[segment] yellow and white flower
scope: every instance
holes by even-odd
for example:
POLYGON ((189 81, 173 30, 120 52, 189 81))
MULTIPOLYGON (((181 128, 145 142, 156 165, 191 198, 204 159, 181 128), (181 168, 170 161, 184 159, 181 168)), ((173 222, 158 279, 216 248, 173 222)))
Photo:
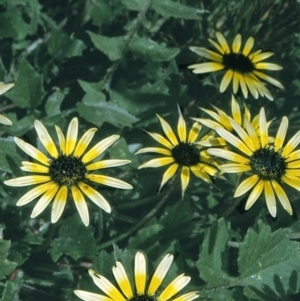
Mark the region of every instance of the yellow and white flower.
POLYGON ((240 87, 245 98, 248 98, 248 90, 256 100, 260 96, 258 95, 265 96, 270 100, 274 100, 270 92, 265 86, 265 81, 281 89, 285 88, 280 82, 266 74, 261 72, 261 70, 266 70, 270 71, 279 70, 283 68, 275 63, 262 62, 266 59, 272 56, 274 52, 263 52, 261 49, 251 53, 254 43, 254 37, 249 37, 246 42, 243 49, 241 49, 242 39, 241 35, 237 34, 233 42, 232 47, 229 46, 225 38, 220 32, 216 32, 216 35, 218 42, 208 39, 217 52, 201 47, 192 46, 190 49, 197 54, 208 59, 212 60, 212 62, 199 63, 190 65, 188 68, 193 69, 193 73, 199 74, 224 70, 226 71, 222 79, 220 86, 220 92, 223 93, 232 81, 233 91, 235 95, 240 87))
MULTIPOLYGON (((183 197, 190 180, 190 171, 197 177, 212 185, 210 176, 215 177, 219 171, 217 167, 214 163, 214 158, 208 154, 206 150, 198 149, 195 144, 202 126, 197 122, 194 123, 188 135, 187 134, 186 123, 179 108, 178 107, 179 117, 177 128, 177 137, 170 126, 161 116, 157 115, 166 138, 158 133, 147 132, 152 138, 165 147, 149 147, 141 149, 135 153, 137 154, 148 153, 157 153, 165 156, 153 159, 139 166, 139 169, 144 168, 154 168, 167 165, 170 165, 163 176, 159 190, 173 177, 179 168, 181 168, 182 197, 183 197)), ((207 140, 208 134, 200 139, 207 140)))
MULTIPOLYGON (((231 103, 231 108, 232 116, 227 115, 224 111, 214 106, 215 111, 203 108, 199 108, 204 112, 207 113, 212 119, 206 118, 191 118, 200 123, 213 130, 218 127, 221 127, 232 133, 235 132, 230 120, 233 120, 239 125, 246 129, 245 120, 251 123, 253 127, 259 135, 259 113, 253 118, 251 118, 251 113, 245 103, 244 106, 244 113, 243 115, 241 109, 236 99, 232 94, 231 103)), ((207 140, 198 142, 198 144, 204 146, 208 147, 217 146, 226 146, 227 144, 226 140, 221 137, 209 137, 207 140)), ((272 121, 268 121, 267 126, 269 127, 272 121)), ((270 139, 274 139, 271 136, 270 139)))
POLYGON ((134 286, 132 286, 122 263, 118 261, 116 263, 112 270, 115 279, 119 287, 120 288, 115 287, 108 279, 103 276, 96 273, 90 268, 89 273, 95 284, 105 295, 97 294, 81 290, 75 290, 74 293, 81 299, 87 301, 142 301, 146 300, 155 301, 191 301, 199 297, 198 292, 194 291, 177 296, 180 291, 189 283, 190 277, 181 274, 163 289, 159 289, 173 261, 173 255, 167 254, 158 265, 149 283, 147 281, 147 275, 146 260, 144 254, 141 252, 137 252, 135 256, 134 271, 134 286))
POLYGON ((300 142, 300 130, 284 145, 285 140, 288 127, 288 117, 283 117, 276 135, 274 142, 270 142, 264 108, 262 108, 259 116, 259 135, 255 130, 252 124, 247 120, 245 120, 246 130, 234 121, 231 121, 233 127, 239 138, 223 128, 217 127, 216 132, 229 143, 237 149, 236 152, 227 149, 215 148, 208 149, 208 152, 212 155, 231 161, 231 162, 219 166, 220 170, 227 173, 241 173, 248 172, 252 174, 241 183, 236 190, 234 197, 238 197, 246 193, 252 189, 247 201, 245 209, 250 209, 263 192, 269 212, 274 218, 277 214, 276 199, 276 195, 285 210, 291 215, 293 211, 289 200, 282 186, 282 182, 300 191, 300 150, 294 150, 300 142))
POLYGON ((131 185, 121 180, 104 175, 92 173, 93 171, 127 164, 132 161, 126 160, 113 159, 98 161, 93 161, 119 138, 119 135, 113 135, 100 141, 87 152, 85 152, 97 129, 91 127, 77 142, 78 130, 78 118, 73 118, 69 125, 66 137, 58 126, 55 126, 59 143, 59 151, 47 130, 41 122, 36 120, 34 124, 39 140, 47 151, 48 155, 45 154, 31 145, 16 137, 14 139, 17 145, 26 153, 39 163, 23 161, 21 169, 28 172, 32 172, 37 174, 17 178, 5 181, 6 185, 19 187, 39 184, 20 198, 17 203, 17 206, 24 206, 38 197, 40 197, 31 214, 31 218, 38 216, 50 203, 54 199, 52 208, 51 221, 53 224, 59 219, 64 209, 70 191, 82 221, 87 227, 89 224, 89 215, 87 206, 84 195, 105 211, 111 213, 111 206, 101 194, 87 183, 92 182, 112 187, 124 189, 133 189, 131 185))

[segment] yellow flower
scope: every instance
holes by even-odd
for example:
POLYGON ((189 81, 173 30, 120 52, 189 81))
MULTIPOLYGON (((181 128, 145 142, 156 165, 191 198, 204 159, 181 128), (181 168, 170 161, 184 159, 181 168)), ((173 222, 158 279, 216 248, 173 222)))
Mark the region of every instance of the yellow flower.
MULTIPOLYGON (((6 92, 11 89, 14 85, 14 83, 5 84, 2 82, 0 82, 0 95, 4 94, 6 92)), ((4 124, 5 125, 12 125, 12 122, 6 117, 1 114, 0 115, 0 123, 4 124)))
MULTIPOLYGON (((259 134, 259 113, 252 119, 251 114, 245 103, 244 106, 244 114, 243 116, 239 105, 233 94, 232 94, 231 105, 232 117, 228 115, 220 109, 214 106, 215 111, 203 108, 199 108, 212 117, 212 119, 204 118, 191 118, 196 121, 202 124, 213 130, 217 127, 221 127, 232 133, 234 129, 230 121, 233 120, 239 125, 246 129, 245 120, 251 123, 256 132, 259 134)), ((206 140, 202 140, 196 144, 207 147, 216 146, 226 146, 227 144, 226 140, 221 137, 215 137, 211 136, 206 140)), ((271 120, 267 124, 268 128, 271 123, 271 120)), ((271 137, 270 137, 271 141, 275 140, 271 137)))
POLYGON ((191 301, 199 297, 198 292, 194 291, 179 296, 175 296, 190 282, 190 277, 181 274, 176 278, 162 291, 159 289, 173 261, 173 255, 167 254, 158 265, 150 281, 149 285, 147 285, 146 257, 141 252, 137 252, 135 256, 134 271, 134 277, 135 287, 132 286, 122 263, 118 261, 116 263, 112 270, 115 279, 119 287, 119 289, 112 284, 108 279, 103 276, 96 273, 90 268, 89 273, 97 287, 107 295, 102 295, 80 290, 75 290, 74 293, 81 299, 87 301, 142 301, 146 300, 153 301, 191 301))
POLYGON ((5 181, 6 185, 19 187, 40 184, 18 199, 17 206, 21 206, 29 203, 38 197, 40 197, 31 214, 31 219, 40 214, 54 198, 52 209, 51 222, 55 223, 60 217, 66 204, 69 190, 71 191, 73 199, 83 223, 87 226, 89 225, 89 215, 87 206, 84 195, 101 208, 110 214, 111 207, 104 197, 97 191, 86 183, 90 181, 112 187, 124 189, 133 189, 131 185, 123 181, 108 176, 92 173, 91 172, 101 169, 124 165, 131 162, 127 160, 112 159, 93 162, 93 160, 101 154, 119 138, 119 135, 113 135, 100 141, 88 151, 85 152, 97 129, 93 128, 89 129, 77 143, 78 127, 78 118, 73 118, 69 125, 66 138, 59 127, 55 126, 59 142, 59 151, 44 125, 40 121, 36 120, 34 124, 36 130, 40 141, 48 152, 49 156, 27 143, 20 139, 15 137, 14 140, 19 147, 26 153, 34 159, 38 161, 38 163, 23 161, 21 169, 28 172, 33 172, 37 174, 17 178, 5 181))
MULTIPOLYGON (((166 148, 154 147, 150 147, 144 148, 136 152, 136 154, 146 153, 148 152, 162 154, 164 157, 153 159, 139 166, 139 169, 151 167, 152 168, 168 165, 170 165, 164 174, 162 180, 159 190, 174 176, 179 167, 181 167, 182 198, 183 197, 190 180, 190 170, 196 177, 200 178, 210 184, 212 184, 210 176, 216 176, 218 173, 218 169, 214 164, 213 157, 208 154, 206 150, 200 150, 196 148, 195 143, 201 129, 201 125, 197 122, 194 123, 187 137, 187 133, 186 124, 179 107, 178 109, 179 115, 177 130, 178 136, 176 136, 170 126, 161 116, 157 115, 166 138, 156 133, 147 132, 152 138, 164 146, 166 148)), ((201 138, 204 140, 208 137, 207 135, 201 138)))
POLYGON ((273 98, 270 92, 265 86, 264 82, 268 82, 277 87, 283 89, 283 85, 278 81, 271 77, 261 72, 261 70, 266 70, 270 71, 283 69, 277 64, 262 62, 274 54, 271 52, 263 52, 260 50, 251 53, 254 43, 254 38, 249 36, 244 47, 241 51, 242 38, 240 34, 236 35, 231 48, 229 46, 225 38, 220 32, 216 32, 218 43, 213 40, 209 39, 209 41, 217 50, 217 52, 200 47, 190 47, 191 50, 199 55, 211 60, 212 62, 199 63, 191 65, 187 68, 194 69, 192 72, 198 74, 222 70, 226 70, 220 85, 220 92, 224 92, 232 80, 233 92, 235 95, 240 87, 245 98, 248 98, 248 89, 255 99, 259 98, 259 94, 273 101, 273 98))
POLYGON ((239 138, 222 128, 215 128, 219 135, 236 148, 243 154, 229 150, 213 148, 207 150, 212 155, 220 157, 232 162, 218 166, 222 172, 233 173, 249 172, 252 174, 240 184, 236 190, 234 197, 239 197, 252 189, 247 201, 245 209, 248 211, 264 191, 265 198, 268 209, 271 215, 275 217, 277 212, 275 194, 285 210, 292 215, 292 208, 288 198, 282 186, 282 183, 287 184, 300 191, 300 150, 294 150, 300 142, 300 130, 284 145, 286 135, 288 126, 288 117, 283 117, 273 144, 270 141, 264 109, 262 107, 259 117, 259 135, 255 130, 252 124, 245 119, 246 131, 234 121, 231 121, 233 128, 238 133, 239 138))

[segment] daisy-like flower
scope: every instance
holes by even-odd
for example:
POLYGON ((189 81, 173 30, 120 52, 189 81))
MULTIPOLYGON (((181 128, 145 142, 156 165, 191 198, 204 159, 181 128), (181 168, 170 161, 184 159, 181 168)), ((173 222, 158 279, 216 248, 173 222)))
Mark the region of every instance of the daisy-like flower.
POLYGON ((240 173, 249 172, 251 175, 242 182, 236 190, 234 197, 239 197, 252 189, 247 201, 245 209, 248 211, 264 191, 266 203, 270 213, 274 218, 277 212, 275 195, 277 197, 285 210, 291 215, 292 213, 292 208, 288 198, 282 186, 282 182, 300 191, 300 150, 295 150, 300 141, 300 130, 284 145, 286 135, 288 126, 288 117, 283 117, 275 138, 274 142, 271 143, 269 138, 265 113, 262 107, 259 117, 259 135, 255 130, 253 126, 247 119, 245 121, 246 131, 234 121, 231 121, 233 128, 240 138, 237 137, 228 131, 222 128, 216 128, 217 133, 228 142, 239 150, 239 152, 217 148, 208 149, 208 152, 212 155, 220 157, 232 162, 219 166, 221 171, 229 173, 240 173))
POLYGON ((35 120, 34 125, 40 141, 49 154, 48 156, 31 145, 18 138, 14 138, 15 143, 26 153, 34 159, 38 161, 38 163, 23 161, 21 169, 28 172, 32 172, 37 174, 17 178, 5 181, 5 185, 21 187, 19 186, 39 185, 30 190, 18 200, 17 206, 25 205, 37 198, 40 197, 33 210, 31 216, 33 218, 40 214, 54 198, 52 209, 51 222, 54 223, 60 218, 66 204, 69 189, 83 223, 87 226, 89 225, 89 215, 87 206, 84 195, 105 211, 111 213, 111 207, 104 197, 96 190, 88 184, 89 181, 112 187, 124 189, 133 189, 131 185, 121 180, 104 175, 92 173, 93 171, 101 169, 124 165, 132 162, 128 160, 111 159, 93 162, 94 160, 116 141, 120 135, 113 135, 100 141, 87 152, 85 152, 97 129, 93 128, 89 129, 77 142, 78 130, 78 118, 73 118, 69 125, 66 137, 58 126, 55 126, 59 143, 59 151, 44 125, 40 121, 35 120))
MULTIPOLYGON (((14 83, 5 84, 2 82, 0 82, 0 95, 4 94, 6 92, 11 89, 14 85, 14 83)), ((0 123, 4 124, 5 125, 12 125, 12 123, 8 118, 1 114, 0 115, 0 123)))
MULTIPOLYGON (((178 106, 179 118, 177 128, 178 137, 176 136, 171 127, 161 116, 157 115, 166 138, 159 134, 150 132, 147 132, 151 137, 166 148, 156 147, 150 147, 144 148, 136 152, 136 154, 149 153, 157 153, 165 156, 153 159, 139 166, 139 169, 151 167, 153 168, 168 165, 170 165, 163 176, 159 190, 174 176, 177 170, 181 167, 182 198, 183 197, 190 180, 190 170, 197 177, 212 185, 210 176, 215 177, 218 173, 218 169, 216 165, 214 165, 214 158, 208 154, 206 150, 200 150, 194 145, 202 126, 196 121, 187 135, 186 123, 178 106)), ((208 135, 202 137, 203 140, 207 139, 208 135)))
MULTIPOLYGON (((233 120, 239 125, 246 129, 245 120, 246 118, 250 122, 255 130, 259 135, 259 113, 251 120, 251 113, 245 103, 244 106, 244 114, 243 116, 239 105, 233 94, 232 96, 231 103, 231 107, 232 117, 228 115, 222 110, 214 106, 215 111, 203 108, 199 108, 213 118, 212 119, 204 118, 191 118, 196 121, 202 124, 213 130, 217 127, 221 127, 225 129, 230 132, 235 132, 230 120, 233 120)), ((227 144, 226 140, 220 137, 209 137, 207 140, 198 142, 198 144, 204 146, 208 147, 215 146, 226 146, 227 144)), ((270 120, 267 124, 268 128, 271 123, 270 120)))
POLYGON ((146 259, 143 253, 137 252, 135 256, 134 269, 134 287, 132 286, 122 263, 118 261, 116 263, 112 270, 115 279, 119 287, 119 289, 113 285, 110 281, 103 276, 96 273, 90 268, 89 273, 97 287, 107 295, 102 295, 80 290, 75 290, 74 293, 81 299, 87 301, 157 301, 191 301, 195 299, 199 296, 197 291, 189 292, 179 296, 175 296, 190 282, 190 277, 181 274, 162 290, 160 287, 173 261, 173 255, 167 254, 158 265, 148 285, 147 282, 146 259))
POLYGON ((211 60, 212 62, 199 63, 191 65, 187 68, 193 69, 193 73, 198 74, 222 70, 226 71, 221 81, 220 90, 221 93, 225 91, 232 81, 233 91, 235 95, 240 87, 245 98, 248 98, 248 89, 256 100, 259 96, 259 95, 264 96, 273 101, 273 98, 270 92, 265 86, 264 82, 268 82, 281 89, 285 88, 280 82, 266 74, 261 72, 261 70, 266 70, 270 71, 283 69, 278 64, 263 62, 266 59, 272 56, 274 52, 262 52, 262 49, 251 53, 254 43, 254 37, 249 37, 246 42, 243 49, 241 49, 242 37, 240 34, 236 35, 231 48, 229 46, 225 38, 220 32, 216 32, 218 43, 216 41, 209 39, 209 41, 217 51, 212 51, 205 48, 192 46, 190 49, 199 55, 211 60))

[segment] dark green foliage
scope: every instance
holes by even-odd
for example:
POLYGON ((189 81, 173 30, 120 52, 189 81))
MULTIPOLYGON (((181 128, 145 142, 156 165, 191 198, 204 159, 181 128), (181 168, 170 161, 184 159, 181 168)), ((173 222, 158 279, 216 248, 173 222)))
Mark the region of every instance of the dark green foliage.
MULTIPOLYGON (((290 217, 277 200, 277 217, 273 218, 268 214, 263 195, 250 210, 245 211, 245 198, 236 200, 233 196, 239 180, 234 174, 213 180, 212 187, 192 174, 184 198, 181 197, 180 173, 157 194, 166 166, 138 170, 138 166, 151 159, 163 156, 159 154, 134 154, 139 148, 160 146, 144 130, 164 135, 155 114, 164 117, 177 133, 178 104, 189 129, 193 122, 190 117, 208 117, 198 107, 209 108, 213 105, 230 114, 231 87, 223 94, 219 93, 221 73, 196 75, 186 68, 189 64, 207 61, 189 50, 190 45, 212 49, 207 39, 215 39, 215 31, 222 32, 230 45, 238 32, 242 35, 242 46, 250 35, 255 38, 254 51, 259 49, 275 52, 269 61, 283 66, 283 70, 268 73, 284 85, 285 90, 279 90, 267 84, 274 98, 273 102, 261 97, 256 100, 250 95, 246 101, 239 91, 237 98, 241 106, 245 102, 254 117, 264 106, 268 120, 274 119, 270 127, 270 133, 275 134, 282 116, 288 116, 289 123, 288 139, 300 129, 299 109, 300 101, 300 6, 297 0, 253 0, 249 1, 213 0, 110 0, 0 0, 0 82, 15 82, 14 88, 0 96, 0 113, 12 119, 13 126, 0 125, 0 301, 78 301, 72 290, 81 289, 101 294, 86 271, 91 268, 115 283, 112 272, 116 260, 122 262, 132 282, 134 256, 138 250, 146 255, 149 278, 165 253, 172 253, 176 257, 163 286, 182 273, 191 276, 191 281, 183 292, 199 290, 200 300, 225 301, 251 301, 300 300, 300 228, 299 224, 300 208, 299 192, 283 185, 295 213, 290 217), (88 149, 111 135, 120 135, 120 139, 110 148, 100 155, 101 159, 127 159, 132 161, 131 165, 102 169, 94 173, 115 177, 133 185, 134 190, 121 190, 102 185, 92 185, 108 200, 113 210, 108 215, 87 198, 91 224, 86 228, 80 219, 70 193, 63 213, 56 225, 50 222, 52 201, 43 213, 33 219, 29 218, 38 198, 19 208, 15 203, 34 186, 9 187, 2 182, 9 179, 32 174, 19 169, 22 161, 35 161, 17 147, 12 137, 18 137, 44 152, 33 125, 35 119, 43 122, 58 147, 55 125, 59 126, 65 134, 69 123, 74 116, 79 118, 79 138, 92 126, 98 129, 88 149)), ((208 130, 204 125, 199 136, 207 134, 208 130)))

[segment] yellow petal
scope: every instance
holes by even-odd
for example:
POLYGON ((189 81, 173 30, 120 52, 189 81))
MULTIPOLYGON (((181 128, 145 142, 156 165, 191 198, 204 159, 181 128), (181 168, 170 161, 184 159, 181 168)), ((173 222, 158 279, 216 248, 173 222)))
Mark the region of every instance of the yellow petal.
POLYGON ((58 157, 58 152, 56 146, 44 125, 38 120, 35 120, 34 123, 35 128, 37 132, 39 139, 45 148, 47 150, 51 157, 56 158, 58 157))
POLYGON ((209 50, 205 48, 192 46, 188 48, 189 49, 199 55, 211 60, 222 63, 223 58, 222 57, 221 55, 213 51, 209 50))
POLYGON ((177 163, 175 163, 171 165, 165 172, 163 176, 159 190, 159 193, 160 191, 167 182, 173 177, 177 170, 179 166, 177 163))
POLYGON ((241 35, 239 34, 237 34, 233 42, 232 46, 232 50, 234 53, 238 53, 240 51, 241 43, 241 35))
POLYGON ((109 296, 112 300, 119 301, 126 301, 126 300, 116 287, 107 279, 103 276, 95 273, 94 271, 90 269, 89 272, 89 273, 92 278, 94 282, 100 289, 102 291, 109 296))
POLYGON ((113 144, 116 140, 118 140, 120 136, 118 135, 113 135, 104 139, 99 142, 86 153, 82 158, 82 162, 85 164, 91 161, 97 157, 113 144))
POLYGON ((190 171, 189 167, 185 166, 183 166, 182 169, 181 174, 182 194, 182 200, 184 197, 185 191, 188 185, 190 178, 190 171))
POLYGON ((155 147, 149 147, 145 148, 138 150, 135 154, 150 153, 156 153, 163 154, 169 156, 173 155, 172 154, 172 152, 168 149, 161 148, 155 147))
POLYGON ((254 39, 253 37, 249 37, 246 42, 242 52, 242 54, 246 57, 248 56, 252 49, 254 44, 254 39))
POLYGON ((172 157, 164 157, 162 158, 158 158, 150 160, 147 162, 139 166, 138 169, 147 168, 154 168, 170 164, 171 163, 175 162, 174 158, 172 157))
POLYGON ((44 183, 46 184, 41 184, 34 188, 30 190, 20 198, 16 204, 18 206, 22 206, 27 204, 48 190, 52 183, 44 183))
POLYGON ((130 160, 116 159, 107 159, 109 160, 104 160, 93 163, 90 164, 86 166, 86 168, 88 171, 102 169, 114 167, 121 166, 131 163, 131 161, 130 160))
POLYGON ((255 186, 259 179, 259 177, 255 174, 254 174, 243 181, 238 187, 235 192, 234 197, 238 197, 244 194, 254 187, 254 184, 255 186))
POLYGON ((287 117, 283 116, 285 117, 283 117, 278 130, 277 133, 275 140, 274 146, 274 150, 277 152, 281 149, 285 139, 288 126, 288 121, 287 117))
POLYGON ((29 176, 25 176, 17 178, 4 181, 4 184, 11 186, 19 187, 32 185, 36 184, 43 183, 51 181, 51 177, 50 176, 38 175, 33 175, 29 176))
POLYGON ((118 261, 116 262, 116 266, 113 267, 112 271, 116 280, 124 295, 129 299, 133 298, 133 294, 132 290, 128 277, 124 268, 122 264, 118 261))
POLYGON ((263 180, 259 180, 259 181, 254 187, 248 198, 248 199, 246 203, 245 210, 246 210, 250 209, 259 197, 261 194, 263 190, 264 186, 264 182, 263 180))
POLYGON ((68 193, 68 189, 67 186, 63 185, 65 186, 61 186, 56 195, 54 199, 53 205, 52 208, 51 221, 52 223, 56 223, 62 214, 63 211, 66 203, 68 193))
POLYGON ((226 67, 222 64, 217 62, 205 62, 207 63, 194 64, 187 67, 190 69, 194 69, 192 72, 196 74, 201 74, 211 72, 220 71, 218 70, 222 70, 226 67))
POLYGON ((179 118, 177 128, 178 136, 180 141, 184 143, 186 142, 187 136, 186 128, 186 124, 181 111, 179 106, 178 105, 179 118))
POLYGON ((49 184, 48 189, 39 200, 32 211, 31 218, 34 218, 44 211, 44 210, 49 204, 50 203, 57 192, 59 187, 56 183, 52 183, 52 185, 50 185, 49 184))
POLYGON ((11 120, 4 116, 5 115, 0 114, 0 123, 6 125, 12 125, 12 124, 11 120))
POLYGON ((234 72, 230 69, 229 70, 228 69, 222 79, 220 86, 220 92, 223 93, 227 88, 231 81, 233 77, 234 72))
POLYGON ((264 192, 267 206, 270 213, 273 217, 276 217, 277 210, 276 205, 276 201, 275 196, 272 185, 271 185, 270 181, 266 180, 265 182, 264 180, 264 192))
POLYGON ((88 146, 94 136, 94 135, 97 130, 97 128, 91 128, 84 134, 78 142, 74 151, 74 154, 72 154, 76 157, 80 157, 84 152, 88 146))
POLYGON ((291 215, 293 214, 293 211, 289 200, 285 192, 281 186, 281 185, 276 182, 278 181, 272 180, 271 183, 276 194, 280 202, 285 210, 291 215))
POLYGON ((224 53, 229 54, 231 51, 228 45, 226 40, 223 35, 219 32, 216 32, 216 36, 218 41, 224 52, 224 53))
POLYGON ((49 166, 49 161, 47 157, 40 151, 31 145, 16 137, 14 137, 14 140, 17 145, 26 153, 33 158, 47 166, 49 166))
POLYGON ((75 187, 75 185, 71 187, 72 196, 77 209, 81 219, 84 225, 87 226, 89 225, 89 214, 87 205, 83 195, 76 185, 75 187))
POLYGON ((160 301, 166 301, 173 297, 176 294, 181 290, 189 283, 191 278, 182 274, 181 274, 168 285, 159 296, 157 300, 160 301))
POLYGON ((93 202, 102 209, 108 213, 112 212, 111 211, 111 208, 109 204, 103 196, 98 192, 90 186, 84 183, 80 182, 79 181, 78 185, 81 191, 93 202))
POLYGON ((135 258, 134 270, 134 274, 136 289, 138 295, 144 295, 146 283, 146 260, 144 254, 140 252, 137 252, 135 258))
POLYGON ((78 132, 78 120, 76 117, 72 119, 68 127, 66 138, 66 155, 70 155, 74 150, 76 144, 78 132))
POLYGON ((121 180, 111 177, 102 175, 94 174, 87 174, 85 179, 89 179, 91 181, 104 185, 116 188, 123 189, 133 189, 133 186, 121 180))
POLYGON ((169 254, 168 254, 164 256, 164 257, 157 267, 151 279, 147 293, 149 296, 153 296, 154 295, 164 279, 173 261, 173 255, 169 254))
POLYGON ((10 83, 6 84, 2 82, 0 82, 0 95, 4 94, 6 92, 12 88, 13 86, 14 88, 14 83, 10 83))
POLYGON ((193 124, 188 136, 188 143, 194 143, 197 138, 202 127, 201 126, 198 122, 196 122, 193 124))
POLYGON ((63 133, 61 129, 57 126, 55 126, 56 132, 58 137, 61 153, 65 155, 66 153, 66 141, 63 133))
POLYGON ((158 115, 156 116, 158 117, 162 128, 165 134, 169 140, 172 144, 173 146, 178 145, 178 140, 170 126, 163 118, 158 115))

